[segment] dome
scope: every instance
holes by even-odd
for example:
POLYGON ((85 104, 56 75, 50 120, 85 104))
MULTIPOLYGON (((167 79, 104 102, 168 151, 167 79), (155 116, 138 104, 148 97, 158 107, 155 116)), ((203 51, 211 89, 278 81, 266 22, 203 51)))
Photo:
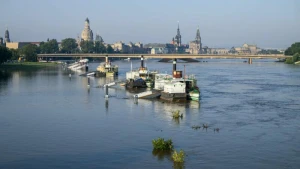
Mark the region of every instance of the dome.
POLYGON ((89 20, 87 17, 85 21, 85 26, 83 32, 82 30, 81 38, 86 41, 92 41, 93 39, 93 33, 91 29, 90 30, 90 25, 89 20))

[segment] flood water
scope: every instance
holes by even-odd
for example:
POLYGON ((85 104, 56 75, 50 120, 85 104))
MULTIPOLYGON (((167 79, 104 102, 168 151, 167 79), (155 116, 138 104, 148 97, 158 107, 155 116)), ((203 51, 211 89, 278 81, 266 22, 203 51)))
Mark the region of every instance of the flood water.
MULTIPOLYGON (((90 88, 87 87, 87 78, 78 75, 81 73, 65 70, 60 66, 32 72, 1 72, 0 77, 0 169, 57 169, 108 168, 213 168, 274 169, 279 168, 300 169, 300 66, 277 63, 272 60, 256 60, 250 65, 240 60, 208 60, 208 62, 190 63, 179 63, 176 68, 183 71, 185 66, 186 74, 195 74, 201 91, 201 100, 187 103, 169 103, 157 100, 134 100, 131 93, 118 85, 109 89, 110 98, 106 101, 104 89, 98 87, 108 82, 125 80, 125 73, 130 70, 130 61, 117 61, 112 63, 119 65, 119 75, 118 79, 104 78, 91 78, 90 88), (151 140, 159 137, 172 139, 176 150, 183 149, 186 153, 185 163, 180 166, 173 164, 170 155, 160 155, 153 152, 151 140), (183 115, 182 119, 174 120, 171 115, 172 110, 179 110, 183 115), (210 128, 194 130, 191 126, 208 124, 210 128), (220 128, 219 132, 214 131, 214 128, 220 128), (68 78, 71 72, 73 77, 68 78)), ((172 69, 172 63, 161 63, 156 60, 146 60, 147 68, 159 70, 163 73, 170 73, 172 69)), ((90 70, 95 70, 99 63, 90 63, 90 70)), ((137 68, 140 64, 138 60, 133 60, 133 67, 137 68)))

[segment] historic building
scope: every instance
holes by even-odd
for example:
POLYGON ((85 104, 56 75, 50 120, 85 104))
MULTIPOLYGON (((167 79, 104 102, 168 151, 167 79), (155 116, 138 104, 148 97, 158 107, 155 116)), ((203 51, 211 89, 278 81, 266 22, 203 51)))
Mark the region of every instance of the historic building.
POLYGON ((87 41, 93 41, 93 32, 90 28, 90 22, 88 18, 86 18, 85 22, 85 26, 83 30, 81 35, 81 39, 87 41))
POLYGON ((197 29, 195 40, 190 42, 189 45, 189 53, 192 54, 199 54, 203 53, 201 39, 199 27, 197 29))
POLYGON ((260 51, 262 50, 255 45, 243 44, 243 45, 242 47, 238 47, 234 48, 234 52, 240 54, 251 54, 255 55, 256 54, 260 51))
POLYGON ((205 51, 206 49, 206 54, 223 55, 221 54, 225 55, 229 54, 229 51, 231 50, 224 48, 206 48, 205 51))
POLYGON ((8 29, 6 29, 5 34, 5 43, 10 42, 10 38, 8 29))
POLYGON ((98 41, 101 43, 105 42, 104 41, 102 37, 97 33, 96 32, 95 42, 98 41))
POLYGON ((180 47, 181 45, 181 37, 179 25, 178 23, 177 34, 176 35, 172 40, 172 44, 176 46, 176 47, 180 47))
POLYGON ((155 47, 151 49, 151 54, 167 54, 168 53, 168 49, 167 48, 159 47, 155 47))

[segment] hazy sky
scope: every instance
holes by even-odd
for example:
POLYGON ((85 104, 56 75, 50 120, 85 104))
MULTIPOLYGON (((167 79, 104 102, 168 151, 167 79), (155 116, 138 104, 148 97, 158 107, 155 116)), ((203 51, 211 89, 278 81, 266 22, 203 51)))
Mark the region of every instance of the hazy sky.
POLYGON ((202 39, 202 44, 209 47, 225 47, 240 46, 244 43, 256 44, 260 47, 269 48, 286 48, 296 41, 300 41, 300 0, 186 0, 0 0, 0 36, 4 37, 4 33, 7 25, 10 32, 11 41, 44 41, 48 38, 54 38, 59 40, 70 37, 75 38, 80 34, 84 27, 84 21, 87 16, 90 19, 91 27, 95 35, 98 32, 103 38, 106 43, 111 43, 122 40, 126 43, 130 41, 146 43, 152 42, 163 43, 170 42, 176 33, 177 25, 177 21, 179 21, 183 44, 195 39, 197 26, 199 25, 202 39))

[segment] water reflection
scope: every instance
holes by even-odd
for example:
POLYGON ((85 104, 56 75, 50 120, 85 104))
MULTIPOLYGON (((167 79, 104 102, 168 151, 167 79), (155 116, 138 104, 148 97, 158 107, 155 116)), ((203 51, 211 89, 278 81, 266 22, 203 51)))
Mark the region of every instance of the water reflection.
POLYGON ((176 169, 185 169, 184 163, 175 163, 174 161, 173 166, 173 168, 176 169))
POLYGON ((155 150, 153 148, 152 154, 155 158, 156 156, 159 161, 163 161, 165 159, 169 159, 170 161, 171 157, 171 153, 172 155, 171 151, 167 151, 155 150))
POLYGON ((108 114, 109 102, 108 98, 107 97, 105 100, 105 109, 108 114))
POLYGON ((8 82, 12 77, 12 73, 10 72, 4 71, 0 71, 0 91, 8 86, 8 82))
POLYGON ((174 118, 174 116, 172 120, 175 124, 179 125, 181 120, 182 120, 183 117, 174 118))

